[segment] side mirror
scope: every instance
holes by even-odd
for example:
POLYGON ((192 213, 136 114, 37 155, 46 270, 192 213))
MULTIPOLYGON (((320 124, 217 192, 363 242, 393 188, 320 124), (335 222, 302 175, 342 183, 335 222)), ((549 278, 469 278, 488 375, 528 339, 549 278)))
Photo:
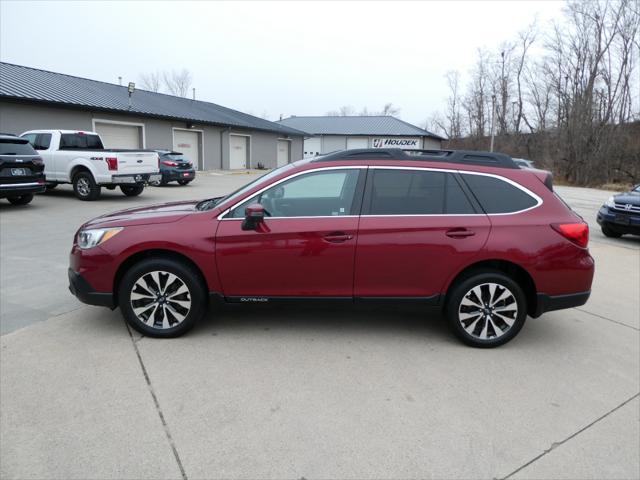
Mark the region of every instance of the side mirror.
POLYGON ((259 224, 263 223, 265 216, 265 208, 260 204, 256 203, 248 206, 245 210, 245 218, 242 224, 242 230, 256 230, 259 224))

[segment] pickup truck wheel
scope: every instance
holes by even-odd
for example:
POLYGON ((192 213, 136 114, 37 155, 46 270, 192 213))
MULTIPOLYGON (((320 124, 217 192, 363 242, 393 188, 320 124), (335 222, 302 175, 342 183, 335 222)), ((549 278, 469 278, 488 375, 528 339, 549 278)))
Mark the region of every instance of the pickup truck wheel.
POLYGON ((143 260, 129 269, 122 278, 118 290, 118 302, 125 319, 132 327, 145 335, 153 337, 175 337, 183 334, 193 327, 206 311, 205 292, 199 275, 189 266, 177 260, 156 257, 143 260))
POLYGON ((134 186, 121 186, 120 188, 123 194, 124 194, 129 197, 132 197, 140 195, 143 191, 144 189, 144 185, 136 185, 134 186))
POLYGON ((73 187, 76 197, 84 201, 92 201, 99 198, 101 191, 101 187, 95 182, 91 173, 85 171, 81 171, 74 176, 73 181, 73 187))
POLYGON ((25 194, 20 196, 14 197, 8 197, 8 200, 11 204, 16 205, 25 205, 29 203, 33 200, 34 196, 33 194, 25 194))
POLYGON ((456 284, 449 293, 446 306, 446 314, 448 322, 453 331, 464 343, 476 347, 486 348, 499 346, 513 339, 523 326, 527 316, 526 298, 520 286, 512 279, 501 272, 495 271, 484 271, 473 275, 456 284))

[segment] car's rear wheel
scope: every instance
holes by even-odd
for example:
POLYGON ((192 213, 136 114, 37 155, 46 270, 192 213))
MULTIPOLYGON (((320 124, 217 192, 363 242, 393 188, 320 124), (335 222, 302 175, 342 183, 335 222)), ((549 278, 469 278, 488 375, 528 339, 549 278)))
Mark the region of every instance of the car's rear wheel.
POLYGON ((177 183, 182 186, 184 186, 190 183, 192 181, 190 180, 178 180, 177 183))
POLYGON ((124 194, 129 197, 132 197, 140 195, 143 191, 144 189, 144 185, 140 184, 141 185, 125 186, 121 186, 120 188, 123 194, 124 194))
POLYGON ((185 263, 173 259, 151 258, 137 263, 124 274, 118 289, 118 302, 124 317, 131 326, 145 335, 153 337, 175 337, 186 333, 204 315, 206 307, 205 290, 199 275, 193 268, 185 263))
POLYGON ((623 235, 622 234, 616 231, 605 225, 604 224, 601 228, 602 232, 606 237, 613 238, 619 238, 623 235))
POLYGON ((8 197, 8 200, 11 204, 16 205, 25 205, 29 203, 33 200, 34 196, 33 194, 23 194, 23 195, 12 197, 8 197))
POLYGON ((101 191, 101 186, 97 184, 90 173, 86 171, 81 171, 74 176, 73 181, 73 187, 76 197, 85 201, 92 201, 99 198, 101 191))
POLYGON ((526 319, 527 311, 526 298, 521 287, 511 278, 499 271, 485 271, 473 274, 454 285, 448 296, 446 307, 446 315, 450 326, 454 332, 462 341, 471 346, 487 348, 499 346, 513 339, 523 326, 526 319))

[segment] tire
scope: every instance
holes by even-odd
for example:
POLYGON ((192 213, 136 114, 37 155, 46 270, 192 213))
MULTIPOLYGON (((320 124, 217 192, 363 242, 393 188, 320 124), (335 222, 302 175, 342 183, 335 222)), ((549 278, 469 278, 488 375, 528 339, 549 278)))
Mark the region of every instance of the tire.
POLYGON ((182 186, 184 186, 190 183, 192 181, 190 180, 178 180, 177 183, 182 186))
POLYGON ((618 232, 613 230, 609 227, 605 225, 602 225, 601 230, 603 234, 607 237, 612 238, 619 238, 623 235, 622 234, 618 232))
POLYGON ((206 311, 206 292, 200 276, 190 265, 174 259, 157 257, 143 260, 131 267, 124 275, 118 287, 118 302, 125 320, 135 329, 141 333, 150 337, 167 338, 180 336, 190 330, 206 311))
POLYGON ((101 186, 97 184, 90 173, 86 171, 81 171, 74 176, 73 181, 73 189, 77 198, 84 201, 93 201, 99 199, 101 192, 101 186))
POLYGON ((487 348, 496 347, 506 343, 515 337, 524 325, 527 314, 526 298, 522 289, 512 278, 499 271, 484 270, 476 272, 455 284, 450 290, 447 296, 446 311, 447 320, 451 329, 466 344, 474 347, 487 348), (494 308, 500 309, 501 313, 495 313, 494 308))
POLYGON ((14 197, 8 197, 7 200, 13 205, 25 205, 29 203, 33 200, 34 196, 33 194, 25 194, 20 196, 14 197))
POLYGON ((55 189, 58 185, 57 183, 49 183, 51 184, 46 184, 46 192, 48 192, 55 189))
POLYGON ((120 186, 122 193, 129 197, 134 197, 139 195, 143 192, 144 188, 144 185, 140 184, 141 185, 129 186, 120 186))

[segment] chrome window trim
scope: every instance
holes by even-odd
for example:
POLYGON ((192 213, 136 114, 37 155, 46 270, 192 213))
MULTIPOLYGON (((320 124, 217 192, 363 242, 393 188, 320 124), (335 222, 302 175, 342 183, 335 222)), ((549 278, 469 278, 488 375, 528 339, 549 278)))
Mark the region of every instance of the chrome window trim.
MULTIPOLYGON (((281 179, 255 192, 250 196, 244 198, 233 205, 217 216, 218 221, 237 220, 244 220, 241 218, 223 218, 224 216, 247 200, 258 195, 272 187, 273 187, 283 182, 304 174, 332 170, 357 169, 366 169, 370 167, 366 166, 336 166, 334 167, 324 167, 306 170, 294 174, 281 179)), ((352 217, 354 216, 340 215, 334 216, 312 216, 290 217, 267 217, 269 220, 281 218, 339 218, 352 217)))

